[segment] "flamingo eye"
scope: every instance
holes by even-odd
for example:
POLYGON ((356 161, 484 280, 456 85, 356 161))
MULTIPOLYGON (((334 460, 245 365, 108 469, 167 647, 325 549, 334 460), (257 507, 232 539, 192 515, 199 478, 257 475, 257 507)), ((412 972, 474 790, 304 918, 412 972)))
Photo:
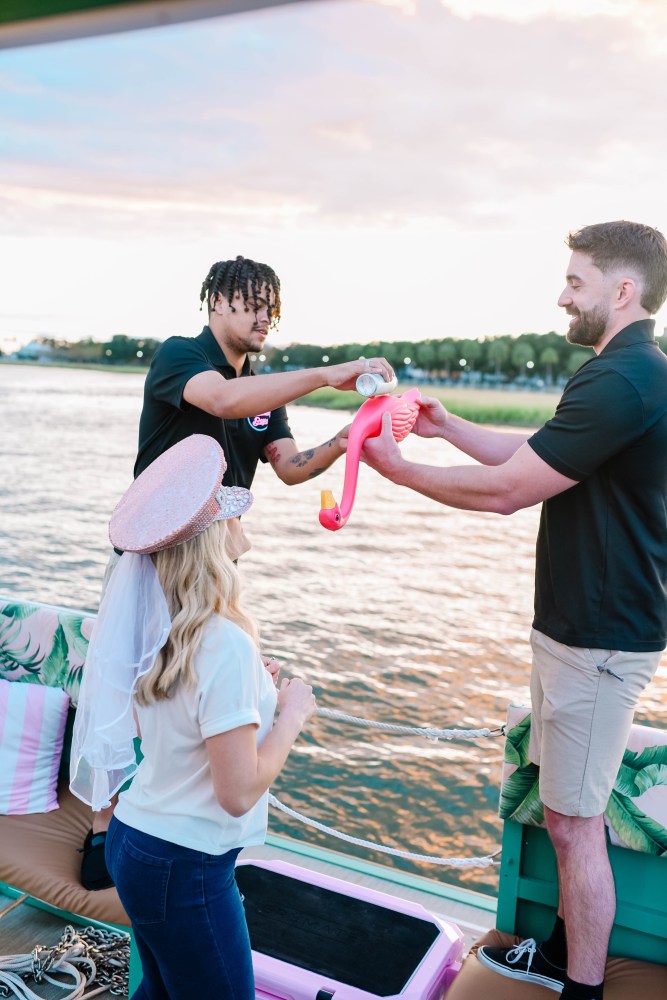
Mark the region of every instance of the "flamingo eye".
POLYGON ((340 520, 340 515, 338 514, 335 515, 335 520, 338 521, 340 520))

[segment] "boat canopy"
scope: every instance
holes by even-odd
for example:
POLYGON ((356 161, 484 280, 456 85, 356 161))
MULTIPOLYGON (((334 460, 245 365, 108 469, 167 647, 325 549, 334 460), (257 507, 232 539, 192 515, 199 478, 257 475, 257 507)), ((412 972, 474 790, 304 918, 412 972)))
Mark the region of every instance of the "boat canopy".
POLYGON ((15 47, 166 25, 231 14, 294 2, 299 0, 4 0, 0 6, 0 48, 15 47))

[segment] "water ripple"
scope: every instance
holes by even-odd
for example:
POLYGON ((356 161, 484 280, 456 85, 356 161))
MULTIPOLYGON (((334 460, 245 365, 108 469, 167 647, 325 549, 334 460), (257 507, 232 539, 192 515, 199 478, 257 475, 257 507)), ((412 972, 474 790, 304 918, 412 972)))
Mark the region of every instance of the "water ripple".
MULTIPOLYGON (((253 491, 257 500, 244 520, 255 547, 241 560, 248 605, 262 625, 263 648, 282 661, 284 674, 299 674, 313 682, 321 705, 345 713, 397 724, 474 728, 501 724, 509 702, 528 704, 529 647, 537 508, 506 517, 445 509, 416 494, 396 488, 362 466, 352 518, 344 530, 332 535, 319 526, 320 488, 330 488, 340 499, 345 466, 341 461, 316 480, 293 489, 282 485, 266 466, 260 468, 253 491)), ((131 480, 143 386, 140 375, 0 366, 0 397, 2 480, 0 487, 0 593, 95 611, 109 550, 107 522, 114 505, 131 480)), ((434 744, 413 736, 384 734, 318 718, 307 728, 274 787, 275 794, 289 806, 354 836, 432 855, 483 855, 497 848, 502 827, 497 817, 502 742, 434 744)), ((292 406, 290 417, 297 441, 304 447, 328 440, 345 420, 338 414, 292 406)), ((494 889, 497 877, 493 871, 456 871, 395 859, 395 866, 482 890, 494 889)), ((448 446, 411 437, 401 446, 416 462, 447 464, 469 462, 448 446)), ((667 700, 666 662, 641 702, 637 719, 661 725, 667 700)), ((341 843, 272 812, 272 830, 338 850, 341 843)), ((380 861, 377 853, 345 845, 345 852, 380 861)))

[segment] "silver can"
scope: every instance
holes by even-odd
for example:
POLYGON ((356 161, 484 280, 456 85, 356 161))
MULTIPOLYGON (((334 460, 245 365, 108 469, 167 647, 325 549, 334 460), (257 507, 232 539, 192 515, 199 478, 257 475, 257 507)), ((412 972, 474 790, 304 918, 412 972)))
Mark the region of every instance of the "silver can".
POLYGON ((395 375, 390 381, 385 381, 382 375, 378 373, 367 372, 359 375, 356 381, 356 389, 362 396, 369 397, 392 393, 397 387, 398 381, 395 375))

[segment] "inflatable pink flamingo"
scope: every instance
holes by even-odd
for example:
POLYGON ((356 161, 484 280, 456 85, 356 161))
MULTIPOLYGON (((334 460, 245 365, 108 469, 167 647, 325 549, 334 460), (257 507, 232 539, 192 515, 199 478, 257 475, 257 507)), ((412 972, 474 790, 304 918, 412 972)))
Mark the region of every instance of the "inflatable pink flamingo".
POLYGON ((336 502, 331 491, 321 490, 321 500, 322 508, 319 513, 319 521, 327 530, 336 531, 343 527, 349 519, 354 501, 356 490, 361 450, 366 439, 380 435, 382 428, 382 416, 388 411, 391 415, 392 432, 396 441, 400 442, 409 434, 415 423, 419 410, 420 390, 412 389, 399 396, 382 395, 367 399, 361 406, 354 417, 349 431, 346 457, 344 489, 340 507, 336 502))

